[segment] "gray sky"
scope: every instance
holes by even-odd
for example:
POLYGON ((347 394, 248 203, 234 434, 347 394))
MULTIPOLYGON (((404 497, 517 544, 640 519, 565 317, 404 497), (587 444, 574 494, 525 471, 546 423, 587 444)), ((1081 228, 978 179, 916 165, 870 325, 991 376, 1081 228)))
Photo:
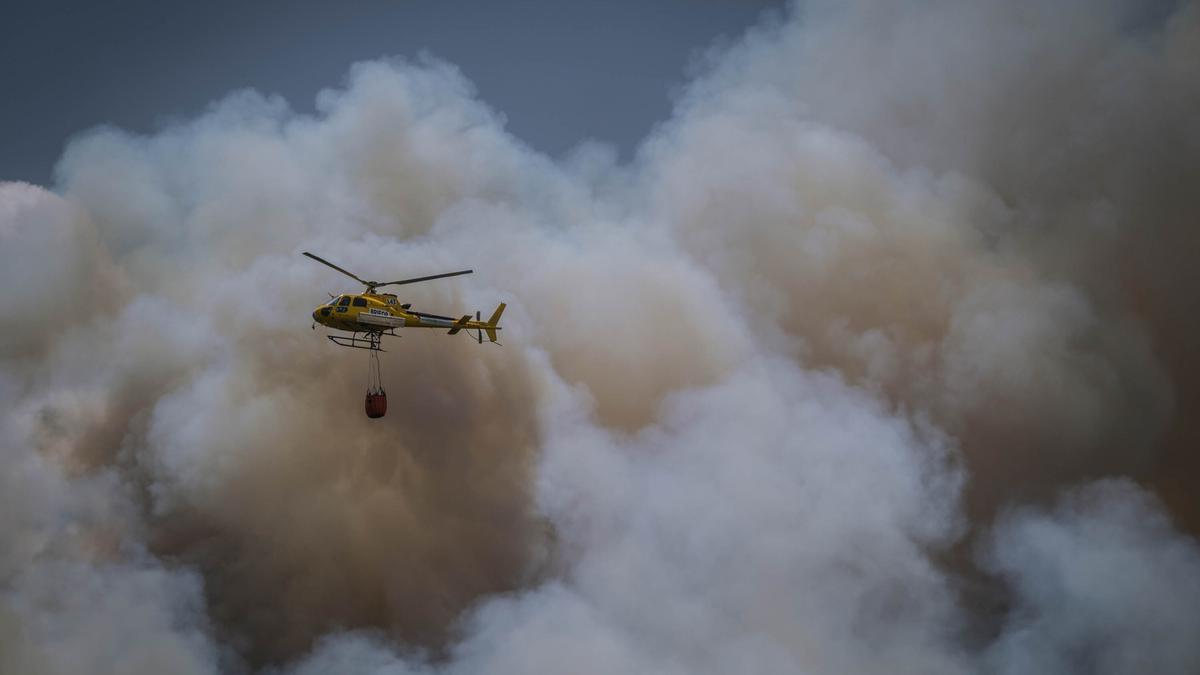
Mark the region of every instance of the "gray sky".
POLYGON ((653 124, 669 115, 672 91, 684 81, 689 62, 717 39, 736 37, 767 11, 785 4, 779 0, 613 0, 606 2, 464 0, 234 1, 117 0, 106 3, 52 0, 9 4, 0 27, 0 179, 50 183, 53 166, 71 135, 101 123, 150 132, 170 118, 191 116, 228 91, 248 87, 285 96, 296 110, 311 111, 315 92, 341 83, 351 62, 385 56, 415 56, 424 50, 458 65, 477 86, 482 98, 507 116, 509 130, 537 149, 557 156, 587 137, 615 143, 625 158, 653 124))

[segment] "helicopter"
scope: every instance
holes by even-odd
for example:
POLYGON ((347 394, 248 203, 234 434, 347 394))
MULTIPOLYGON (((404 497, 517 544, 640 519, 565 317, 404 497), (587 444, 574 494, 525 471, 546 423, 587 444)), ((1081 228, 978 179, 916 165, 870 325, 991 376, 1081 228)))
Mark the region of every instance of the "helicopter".
POLYGON ((352 278, 365 286, 365 293, 330 295, 331 300, 313 310, 314 330, 317 323, 332 329, 350 332, 351 336, 339 335, 327 335, 328 339, 340 346, 365 349, 375 352, 383 351, 381 343, 384 336, 401 337, 394 332, 398 328, 445 328, 451 336, 466 330, 469 336, 472 330, 478 343, 483 344, 485 333, 489 342, 497 344, 497 331, 502 330, 498 324, 507 304, 501 302, 487 321, 482 321, 478 310, 473 316, 469 314, 456 318, 411 310, 411 303, 400 303, 396 295, 388 293, 378 293, 377 289, 385 286, 409 284, 473 273, 471 269, 386 282, 366 280, 306 250, 303 255, 326 265, 352 278))

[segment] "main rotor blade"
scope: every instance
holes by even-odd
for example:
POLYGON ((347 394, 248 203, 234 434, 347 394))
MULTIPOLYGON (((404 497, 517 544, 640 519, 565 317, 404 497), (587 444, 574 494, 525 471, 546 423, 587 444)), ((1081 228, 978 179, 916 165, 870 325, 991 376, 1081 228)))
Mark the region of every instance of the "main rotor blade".
POLYGON ((303 252, 304 255, 324 264, 356 280, 365 285, 370 285, 368 282, 361 279, 355 275, 340 267, 326 260, 308 252, 303 252))
POLYGON ((427 276, 407 279, 377 284, 376 286, 380 287, 390 285, 401 285, 443 278, 467 274, 473 273, 473 269, 427 276))

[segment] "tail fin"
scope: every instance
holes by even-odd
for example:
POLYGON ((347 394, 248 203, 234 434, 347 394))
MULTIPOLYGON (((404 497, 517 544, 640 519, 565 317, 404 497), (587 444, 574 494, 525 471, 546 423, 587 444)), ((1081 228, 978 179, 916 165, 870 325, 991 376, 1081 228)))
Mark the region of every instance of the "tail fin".
POLYGON ((497 342, 497 336, 496 331, 500 330, 499 323, 500 318, 506 307, 506 303, 500 303, 490 318, 484 329, 490 342, 497 342))

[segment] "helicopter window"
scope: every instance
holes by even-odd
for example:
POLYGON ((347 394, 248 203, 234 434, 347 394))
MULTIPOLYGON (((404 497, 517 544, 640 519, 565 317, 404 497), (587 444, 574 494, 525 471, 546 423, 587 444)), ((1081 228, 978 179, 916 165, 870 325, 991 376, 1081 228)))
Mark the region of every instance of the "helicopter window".
POLYGON ((354 297, 352 305, 358 307, 366 307, 368 303, 367 302, 366 298, 360 297, 354 297))
POLYGON ((343 296, 339 299, 338 304, 340 306, 345 306, 349 305, 350 301, 350 296, 343 296))

